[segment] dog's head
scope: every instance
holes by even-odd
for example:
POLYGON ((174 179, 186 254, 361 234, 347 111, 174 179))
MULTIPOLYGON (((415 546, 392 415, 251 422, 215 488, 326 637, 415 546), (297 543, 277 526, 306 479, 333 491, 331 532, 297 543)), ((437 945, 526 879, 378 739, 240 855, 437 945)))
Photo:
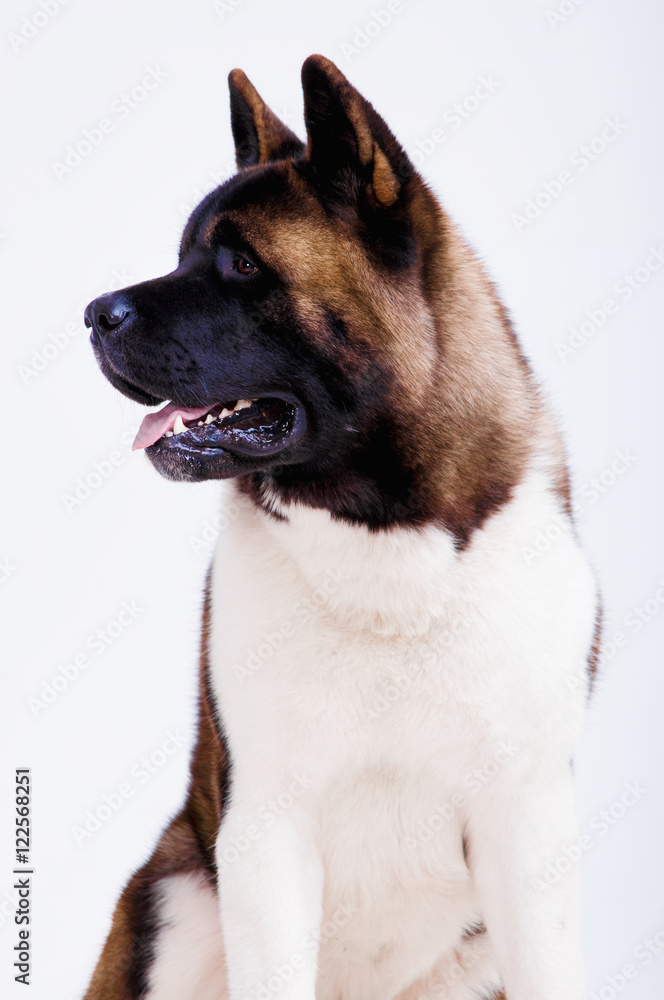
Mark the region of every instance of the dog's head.
POLYGON ((329 508, 334 515, 380 527, 406 519, 419 523, 431 517, 437 488, 422 475, 422 463, 438 456, 445 437, 441 427, 442 312, 454 302, 443 281, 446 268, 451 286, 459 287, 464 262, 449 251, 454 241, 442 211, 382 118, 327 58, 312 55, 302 69, 307 137, 306 146, 272 113, 240 70, 230 73, 231 117, 239 173, 203 199, 185 226, 177 268, 171 274, 96 298, 84 313, 97 359, 109 381, 128 397, 148 405, 169 401, 161 410, 146 417, 135 441, 165 477, 195 481, 233 477, 260 503, 267 494, 329 508))

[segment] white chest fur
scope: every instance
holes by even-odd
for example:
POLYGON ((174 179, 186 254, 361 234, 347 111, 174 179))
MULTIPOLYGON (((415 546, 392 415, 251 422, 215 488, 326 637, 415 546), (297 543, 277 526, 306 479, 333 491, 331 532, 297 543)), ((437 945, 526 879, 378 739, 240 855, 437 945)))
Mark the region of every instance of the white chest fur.
MULTIPOLYGON (((235 498, 233 523, 219 538, 212 574, 211 674, 232 759, 231 802, 218 847, 226 948, 243 948, 229 924, 241 924, 248 905, 247 882, 280 849, 281 865, 295 865, 290 882, 303 878, 313 895, 287 939, 305 962, 320 941, 317 998, 353 995, 384 1000, 409 986, 459 942, 464 928, 485 917, 484 899, 464 860, 463 843, 474 813, 489 808, 491 787, 512 789, 515 800, 538 769, 554 772, 570 760, 585 701, 585 662, 592 639, 595 598, 593 581, 569 529, 538 558, 529 554, 536 534, 560 514, 541 474, 533 472, 507 507, 490 519, 465 552, 457 553, 449 535, 439 528, 374 533, 331 520, 327 512, 292 507, 280 523, 235 498), (245 904, 232 901, 244 892, 245 904)), ((267 947, 265 970, 255 981, 257 989, 289 945, 278 942, 267 947)), ((258 910, 279 905, 264 885, 256 897, 258 910)), ((487 984, 492 975, 476 961, 475 973, 487 984)), ((471 977, 453 996, 471 996, 471 977)))

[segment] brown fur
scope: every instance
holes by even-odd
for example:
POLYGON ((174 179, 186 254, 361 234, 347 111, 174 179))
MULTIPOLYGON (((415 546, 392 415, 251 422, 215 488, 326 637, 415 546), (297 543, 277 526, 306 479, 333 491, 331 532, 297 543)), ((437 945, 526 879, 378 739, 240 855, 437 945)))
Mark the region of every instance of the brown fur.
MULTIPOLYGON (((226 208, 201 222, 203 243, 213 251, 223 224, 232 223, 243 239, 283 281, 283 288, 262 307, 264 320, 292 316, 318 358, 333 365, 360 404, 365 390, 379 398, 372 427, 358 428, 358 453, 381 432, 388 478, 402 478, 404 493, 387 523, 439 524, 451 531, 462 548, 490 514, 509 501, 535 451, 551 456, 550 486, 569 513, 569 486, 563 449, 554 423, 548 418, 506 312, 483 269, 380 118, 330 61, 318 56, 306 61, 303 72, 308 148, 269 110, 240 69, 230 73, 231 111, 238 165, 245 177, 277 176, 279 194, 235 207, 230 193, 226 208), (328 87, 335 96, 332 111, 350 127, 347 144, 357 155, 368 205, 392 219, 407 217, 416 252, 392 258, 368 245, 356 216, 340 202, 331 207, 317 196, 308 173, 325 144, 328 119, 317 116, 316 93, 328 87)), ((135 1000, 145 987, 158 927, 159 884, 168 875, 196 872, 215 883, 214 847, 228 788, 230 764, 208 684, 207 647, 210 609, 206 590, 201 651, 199 737, 192 761, 188 800, 162 836, 150 860, 134 875, 118 903, 111 930, 85 1000, 135 1000)), ((320 482, 278 482, 282 497, 330 509, 334 516, 351 516, 366 480, 381 475, 380 463, 359 470, 350 462, 320 482)), ((261 472, 242 476, 236 485, 261 505, 265 480, 261 472)), ((186 228, 182 248, 195 238, 196 222, 186 228)), ((589 665, 592 675, 597 656, 599 630, 589 665)))
MULTIPOLYGON (((334 88, 338 106, 352 126, 359 163, 371 171, 370 194, 388 209, 400 196, 414 232, 419 254, 411 266, 398 270, 382 265, 369 255, 352 216, 346 221, 342 209, 330 214, 313 193, 296 162, 288 158, 270 168, 281 171, 288 197, 229 209, 210 221, 205 233, 208 246, 213 244, 215 229, 228 218, 267 264, 286 279, 289 297, 307 337, 359 386, 374 362, 386 375, 384 424, 411 484, 408 500, 411 524, 436 522, 451 530, 462 548, 490 514, 509 501, 539 439, 560 457, 552 473, 552 487, 569 511, 569 487, 562 445, 540 401, 539 393, 506 312, 480 264, 420 177, 404 163, 404 153, 368 103, 329 61, 317 55, 306 61, 303 73, 308 140, 305 162, 314 158, 321 135, 316 131, 315 88, 323 79, 334 88), (336 343, 324 318, 330 314, 340 319, 349 335, 345 344, 336 343)), ((256 110, 256 127, 265 148, 279 148, 283 129, 266 116, 264 104, 252 89, 251 100, 256 110)), ((258 501, 262 478, 256 477, 240 484, 258 501)), ((323 505, 313 488, 308 502, 323 505)))
POLYGON ((589 695, 592 694, 597 679, 599 668, 599 661, 601 650, 601 643, 603 631, 603 611, 601 605, 597 608, 595 629, 592 646, 588 659, 589 691, 589 695))
POLYGON ((287 128, 263 101, 242 70, 234 68, 228 78, 231 102, 231 123, 235 139, 237 168, 257 163, 266 163, 294 152, 301 146, 300 142, 291 130, 287 128))
MULTIPOLYGON (((487 276, 422 181, 415 185, 409 207, 422 252, 419 261, 401 275, 370 262, 355 232, 330 220, 289 161, 278 165, 301 212, 278 212, 272 204, 227 211, 210 226, 207 237, 211 242, 222 219, 229 219, 270 266, 288 279, 290 296, 307 336, 353 380, 360 381, 372 358, 390 373, 391 384, 385 396, 386 419, 394 425, 395 446, 401 455, 410 455, 417 496, 413 496, 413 509, 420 507, 419 523, 434 520, 451 530, 463 546, 488 515, 509 500, 526 467, 539 425, 547 420, 535 384, 504 311, 487 276), (326 311, 340 317, 349 331, 349 343, 341 346, 333 340, 323 319, 326 311)), ((558 477, 561 496, 568 495, 563 453, 558 477)))
POLYGON ((164 831, 151 857, 132 877, 117 903, 110 931, 84 1000, 136 1000, 145 989, 153 954, 153 945, 159 930, 159 885, 166 877, 179 874, 200 873, 211 883, 216 884, 213 849, 224 806, 229 777, 230 766, 208 684, 208 641, 210 617, 209 582, 205 594, 202 626, 198 738, 191 764, 189 792, 184 807, 164 831))

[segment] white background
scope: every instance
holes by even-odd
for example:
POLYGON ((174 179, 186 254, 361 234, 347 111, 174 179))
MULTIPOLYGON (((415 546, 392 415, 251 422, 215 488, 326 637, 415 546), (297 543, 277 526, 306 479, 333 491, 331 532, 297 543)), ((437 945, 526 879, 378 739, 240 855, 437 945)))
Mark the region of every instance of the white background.
POLYGON ((33 998, 79 998, 105 936, 116 895, 184 794, 188 749, 173 754, 143 783, 133 768, 160 748, 170 730, 192 734, 200 595, 210 546, 195 554, 192 547, 216 514, 217 485, 170 485, 125 443, 142 410, 119 396, 97 371, 82 322, 82 306, 112 283, 129 284, 171 271, 187 209, 229 172, 233 156, 225 76, 241 65, 276 112, 302 135, 299 71, 304 57, 318 50, 333 59, 385 117, 411 152, 441 127, 447 135, 423 160, 422 171, 489 266, 566 432, 580 509, 578 528, 605 593, 608 638, 621 631, 624 647, 609 646, 576 765, 580 831, 593 839, 582 860, 583 934, 589 988, 606 1000, 616 994, 605 979, 631 963, 635 973, 620 994, 627 1000, 662 998, 664 953, 646 965, 638 946, 664 930, 662 826, 662 616, 655 594, 663 578, 660 457, 663 266, 637 271, 664 242, 661 184, 664 8, 653 0, 587 0, 553 24, 554 0, 404 0, 391 22, 371 37, 355 34, 372 16, 372 3, 237 0, 216 10, 212 2, 70 0, 23 42, 39 2, 12 0, 0 13, 3 106, 0 211, 2 294, 2 497, 0 597, 5 718, 0 796, 0 994, 27 996, 12 980, 14 929, 10 896, 13 857, 12 769, 33 768, 33 998), (134 793, 94 835, 77 845, 72 830, 127 780, 134 793), (114 621, 124 601, 144 609, 101 656, 86 646, 90 635, 114 621), (519 227, 513 217, 565 168, 573 180, 532 223, 519 227), (63 497, 116 450, 122 461, 88 498, 68 512, 63 497), (60 180, 53 166, 105 117, 114 129, 60 180), (558 346, 609 297, 619 309, 563 360, 558 346), (87 649, 90 665, 44 709, 30 709, 63 667, 87 649), (600 134, 607 118, 619 120, 621 134, 583 171, 576 151, 600 134), (448 109, 472 96, 482 75, 499 84, 456 128, 448 109), (167 76, 124 117, 115 108, 153 67, 167 76), (647 277, 628 300, 615 291, 624 274, 647 277), (650 599, 649 620, 637 631, 624 617, 650 599), (630 781, 647 790, 628 810, 619 803, 630 781), (618 450, 632 455, 619 475, 609 472, 618 450), (38 362, 52 334, 65 345, 38 362), (608 808, 614 824, 604 832, 597 816, 608 808), (588 481, 600 475, 606 484, 594 498, 588 481))

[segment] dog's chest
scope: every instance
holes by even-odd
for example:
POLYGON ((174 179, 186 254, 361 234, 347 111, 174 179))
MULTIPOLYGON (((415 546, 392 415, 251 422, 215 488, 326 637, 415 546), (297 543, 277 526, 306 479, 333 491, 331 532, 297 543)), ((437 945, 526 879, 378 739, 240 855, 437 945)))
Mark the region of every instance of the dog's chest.
POLYGON ((593 629, 594 585, 570 531, 534 563, 524 558, 524 549, 556 512, 540 482, 534 482, 492 523, 462 556, 442 530, 375 535, 332 522, 320 512, 294 509, 286 522, 271 522, 242 503, 235 507, 234 521, 219 540, 211 582, 212 616, 209 649, 211 679, 232 761, 231 810, 236 809, 240 832, 255 826, 258 837, 289 812, 311 832, 324 870, 324 925, 333 929, 321 944, 320 969, 332 969, 330 995, 384 996, 388 982, 413 980, 481 917, 464 853, 465 822, 491 781, 511 780, 518 800, 518 770, 553 754, 570 759, 586 696, 582 678, 593 629), (338 969, 372 969, 370 979, 339 984, 338 969))
MULTIPOLYGON (((322 936, 319 953, 320 997, 327 1000, 343 995, 376 998, 387 995, 394 982, 406 984, 433 965, 440 953, 455 946, 462 932, 482 918, 463 852, 464 805, 475 792, 474 765, 492 759, 493 736, 478 731, 473 711, 466 718, 467 685, 459 686, 457 671, 440 672, 441 659, 461 638, 443 629, 405 638, 344 628, 315 609, 315 597, 311 607, 288 602, 297 613, 252 623, 250 652, 232 662, 239 670, 223 684, 222 713, 237 776, 237 803, 256 796, 262 805, 250 807, 261 835, 294 810, 314 832, 315 849, 324 870, 322 936)), ((510 766, 506 758, 494 766, 510 766)))
POLYGON ((212 680, 235 766, 251 768, 251 760, 264 758, 256 769, 283 773, 303 762, 316 774, 319 788, 357 772, 385 765, 456 784, 469 769, 490 759, 503 739, 525 742, 567 739, 577 724, 583 702, 583 669, 593 625, 594 584, 570 532, 533 564, 524 557, 525 546, 555 512, 547 492, 536 481, 528 484, 467 553, 459 556, 445 531, 375 533, 331 521, 324 512, 294 507, 285 522, 276 522, 236 501, 234 522, 219 539, 212 578, 212 630, 210 648, 212 680))

